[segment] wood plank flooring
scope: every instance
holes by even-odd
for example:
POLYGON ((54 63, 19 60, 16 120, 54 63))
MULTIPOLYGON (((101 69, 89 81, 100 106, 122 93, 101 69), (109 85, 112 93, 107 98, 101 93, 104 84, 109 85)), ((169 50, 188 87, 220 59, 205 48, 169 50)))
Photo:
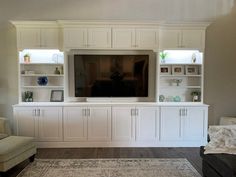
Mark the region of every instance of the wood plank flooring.
MULTIPOLYGON (((71 159, 102 158, 187 158, 189 162, 193 165, 198 172, 202 175, 202 171, 201 158, 199 154, 199 148, 41 148, 37 150, 36 158, 43 159, 71 159)), ((8 171, 7 174, 10 177, 14 177, 30 162, 27 160, 8 171)))

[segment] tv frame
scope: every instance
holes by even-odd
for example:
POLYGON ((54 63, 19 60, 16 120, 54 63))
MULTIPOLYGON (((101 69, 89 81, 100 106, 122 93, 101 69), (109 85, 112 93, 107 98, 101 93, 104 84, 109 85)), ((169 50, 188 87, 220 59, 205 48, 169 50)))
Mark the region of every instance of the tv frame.
POLYGON ((156 53, 151 50, 126 50, 128 51, 120 50, 71 50, 65 54, 65 60, 65 102, 155 102, 156 100, 156 87, 157 89, 156 83, 157 77, 156 70, 157 66, 156 53), (74 55, 149 55, 148 82, 148 96, 146 97, 75 97, 74 83, 74 55))

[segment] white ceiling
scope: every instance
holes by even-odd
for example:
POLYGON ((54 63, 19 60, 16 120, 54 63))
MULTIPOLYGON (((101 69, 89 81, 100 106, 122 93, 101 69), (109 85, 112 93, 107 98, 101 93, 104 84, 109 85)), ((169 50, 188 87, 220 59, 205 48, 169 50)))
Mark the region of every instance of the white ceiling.
POLYGON ((229 13, 234 5, 234 0, 7 0, 0 0, 0 24, 9 20, 55 20, 59 19, 64 20, 64 19, 79 20, 111 20, 145 20, 168 21, 212 21, 217 17, 229 13))

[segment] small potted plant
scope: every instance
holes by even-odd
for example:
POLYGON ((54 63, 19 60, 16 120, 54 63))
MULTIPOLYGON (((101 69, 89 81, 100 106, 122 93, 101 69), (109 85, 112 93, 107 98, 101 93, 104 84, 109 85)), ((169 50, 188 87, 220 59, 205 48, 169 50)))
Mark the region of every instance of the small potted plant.
POLYGON ((24 62, 26 63, 30 63, 30 53, 29 55, 28 53, 24 55, 24 62))
POLYGON ((160 52, 161 63, 165 63, 165 60, 167 56, 167 53, 163 52, 160 52))
POLYGON ((201 93, 200 91, 195 91, 191 92, 191 97, 192 95, 193 102, 199 102, 200 101, 200 97, 201 93))

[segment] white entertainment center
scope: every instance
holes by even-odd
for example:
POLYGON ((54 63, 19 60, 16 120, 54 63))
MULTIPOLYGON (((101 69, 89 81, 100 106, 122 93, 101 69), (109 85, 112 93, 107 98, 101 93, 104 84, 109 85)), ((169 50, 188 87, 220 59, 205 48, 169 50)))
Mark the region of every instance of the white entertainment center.
MULTIPOLYGON (((34 136, 38 147, 195 147, 206 144, 207 140, 208 116, 208 107, 203 101, 205 31, 208 24, 192 24, 188 23, 182 24, 169 24, 153 22, 98 21, 12 21, 16 34, 19 63, 19 103, 13 106, 14 116, 14 130, 17 135, 34 136), (124 80, 134 90, 138 88, 146 87, 140 83, 146 82, 148 91, 138 91, 142 94, 148 93, 148 96, 90 97, 75 97, 75 74, 74 67, 75 55, 92 55, 103 56, 114 55, 118 58, 126 55, 126 60, 118 59, 114 64, 122 70, 123 75, 116 74, 119 80, 124 80), (148 78, 148 83, 144 73, 137 82, 138 72, 129 68, 134 68, 131 62, 136 63, 135 67, 140 69, 140 62, 148 78), (138 56, 148 56, 148 66, 138 56), (164 60, 159 56, 164 55, 164 60), (30 58, 24 58, 28 54, 30 58)), ((105 59, 95 59, 89 66, 92 73, 97 73, 98 64, 104 70, 99 76, 99 82, 96 75, 90 74, 89 83, 109 83, 110 71, 115 62, 104 63, 105 59)), ((101 94, 89 84, 86 94, 101 94)))

